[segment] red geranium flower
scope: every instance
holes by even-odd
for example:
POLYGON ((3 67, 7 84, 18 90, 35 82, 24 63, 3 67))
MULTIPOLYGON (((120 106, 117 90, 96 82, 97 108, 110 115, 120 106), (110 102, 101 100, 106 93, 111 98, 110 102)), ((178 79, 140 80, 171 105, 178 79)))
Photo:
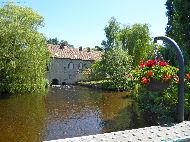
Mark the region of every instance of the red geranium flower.
POLYGON ((169 78, 170 80, 171 75, 167 74, 166 75, 165 74, 163 78, 162 76, 162 80, 167 81, 169 78))
POLYGON ((148 60, 145 64, 145 66, 150 67, 150 68, 158 63, 157 62, 156 60, 148 60))
POLYGON ((150 76, 154 75, 153 74, 153 72, 152 71, 148 71, 147 75, 150 76))
POLYGON ((164 61, 160 61, 159 64, 159 66, 166 66, 168 64, 164 61))
MULTIPOLYGON (((154 60, 148 60, 144 62, 141 61, 138 67, 132 71, 132 75, 135 80, 138 80, 141 85, 146 85, 152 82, 152 80, 164 81, 165 82, 170 81, 179 82, 177 77, 173 77, 176 76, 177 76, 178 70, 177 68, 169 65, 166 61, 154 60)), ((190 72, 189 75, 186 75, 186 78, 189 78, 189 83, 190 81, 190 72)))
POLYGON ((142 68, 146 65, 144 63, 140 63, 139 68, 142 68))
POLYGON ((149 82, 149 79, 145 77, 142 77, 141 82, 141 83, 146 84, 149 82))
POLYGON ((190 79, 190 74, 186 74, 186 78, 189 79, 190 79))

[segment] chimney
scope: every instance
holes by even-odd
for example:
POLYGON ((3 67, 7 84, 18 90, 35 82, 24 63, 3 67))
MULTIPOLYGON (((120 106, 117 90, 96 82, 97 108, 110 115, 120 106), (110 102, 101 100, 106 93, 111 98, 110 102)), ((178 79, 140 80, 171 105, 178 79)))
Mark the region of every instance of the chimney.
POLYGON ((64 43, 62 43, 61 42, 60 49, 64 49, 64 45, 65 47, 64 43))
POLYGON ((90 47, 87 47, 87 52, 90 52, 90 47))
POLYGON ((82 46, 80 46, 79 49, 79 51, 82 51, 82 46))

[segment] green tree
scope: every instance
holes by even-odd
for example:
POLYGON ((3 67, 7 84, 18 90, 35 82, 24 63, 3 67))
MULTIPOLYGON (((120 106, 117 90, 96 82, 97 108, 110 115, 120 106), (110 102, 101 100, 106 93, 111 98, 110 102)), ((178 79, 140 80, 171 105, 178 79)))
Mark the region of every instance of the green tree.
POLYGON ((74 45, 68 43, 67 41, 63 40, 59 41, 57 37, 53 38, 49 38, 47 41, 48 44, 59 45, 63 44, 65 46, 74 47, 74 45))
POLYGON ((58 38, 57 40, 57 36, 56 38, 49 38, 47 41, 48 44, 58 45, 59 43, 58 38))
POLYGON ((90 70, 91 72, 89 77, 87 77, 91 80, 102 80, 106 79, 106 73, 104 72, 104 68, 102 62, 103 61, 97 61, 91 65, 90 70))
POLYGON ((113 48, 111 49, 103 55, 101 63, 101 68, 102 68, 101 72, 106 73, 109 78, 113 83, 114 87, 120 89, 120 88, 125 89, 127 89, 127 86, 129 86, 128 81, 129 83, 127 76, 130 71, 131 71, 132 65, 132 56, 129 55, 128 52, 123 50, 122 48, 118 47, 117 48, 113 48))
POLYGON ((114 47, 118 47, 120 46, 126 51, 128 51, 129 55, 133 56, 133 64, 134 66, 138 65, 140 61, 147 58, 148 56, 148 54, 153 44, 152 44, 150 35, 149 28, 147 24, 135 24, 131 26, 120 26, 120 25, 116 20, 115 18, 111 18, 111 19, 108 23, 108 24, 105 28, 105 32, 107 40, 103 40, 102 43, 103 46, 105 50, 108 50, 114 47))
POLYGON ((0 93, 21 93, 37 91, 37 90, 45 88, 45 81, 46 83, 45 77, 46 67, 48 63, 49 59, 49 53, 47 49, 46 40, 42 34, 38 32, 38 29, 43 26, 43 18, 38 13, 34 12, 31 8, 27 8, 18 6, 8 3, 0 9, 0 36, 1 34, 0 41, 0 93))
POLYGON ((120 28, 120 24, 118 23, 114 17, 112 17, 109 21, 107 26, 106 26, 104 30, 106 35, 107 40, 103 40, 101 44, 103 45, 105 51, 106 50, 107 50, 114 47, 118 45, 118 37, 120 36, 118 36, 120 28))
MULTIPOLYGON (((185 58, 185 62, 186 64, 189 60, 190 58, 189 54, 190 55, 190 17, 190 1, 188 0, 167 0, 166 5, 167 12, 166 14, 168 18, 168 21, 166 29, 166 35, 174 39, 178 44, 180 48, 181 48, 185 58)), ((173 58, 174 53, 167 54, 165 55, 170 55, 169 57, 173 58)), ((168 53, 172 51, 169 47, 169 51, 165 51, 168 53)))
POLYGON ((93 81, 101 81, 101 83, 99 82, 102 86, 102 87, 106 89, 119 90, 124 90, 129 89, 131 81, 131 80, 129 77, 129 72, 131 71, 132 67, 132 56, 129 55, 127 51, 125 51, 120 47, 115 47, 113 48, 112 48, 108 51, 103 53, 102 60, 100 61, 96 61, 93 65, 92 63, 91 67, 83 71, 83 73, 87 78, 88 80, 93 81))
POLYGON ((63 44, 65 46, 69 46, 68 42, 63 40, 61 40, 59 44, 63 44))
POLYGON ((103 51, 103 48, 99 46, 94 46, 96 47, 92 50, 97 51, 103 51))
POLYGON ((131 26, 126 26, 120 30, 120 40, 122 44, 122 48, 125 50, 129 50, 128 51, 131 56, 133 56, 133 64, 134 66, 138 65, 140 61, 147 58, 150 51, 153 45, 151 41, 149 29, 147 24, 135 24, 131 26))

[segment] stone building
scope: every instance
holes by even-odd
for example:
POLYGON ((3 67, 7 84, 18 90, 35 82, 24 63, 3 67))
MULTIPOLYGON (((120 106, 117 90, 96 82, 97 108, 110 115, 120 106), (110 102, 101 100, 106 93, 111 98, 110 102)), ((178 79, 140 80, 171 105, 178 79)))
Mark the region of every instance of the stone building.
POLYGON ((94 61, 102 59, 101 58, 102 53, 99 51, 90 51, 90 48, 84 49, 81 48, 83 47, 75 48, 69 47, 62 45, 53 45, 49 44, 48 47, 49 50, 52 56, 52 59, 50 64, 48 67, 47 75, 47 79, 53 84, 57 84, 55 85, 62 84, 74 84, 78 81, 80 81, 84 79, 83 74, 82 76, 82 71, 86 68, 90 67, 90 66, 94 61))

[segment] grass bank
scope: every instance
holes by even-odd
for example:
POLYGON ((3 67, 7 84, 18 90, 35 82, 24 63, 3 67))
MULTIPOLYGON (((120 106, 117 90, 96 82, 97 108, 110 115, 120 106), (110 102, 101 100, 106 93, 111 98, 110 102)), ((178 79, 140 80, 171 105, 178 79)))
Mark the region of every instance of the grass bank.
POLYGON ((77 83, 78 85, 87 87, 91 88, 100 89, 112 91, 125 91, 125 90, 121 88, 117 88, 115 84, 110 80, 101 80, 97 81, 82 81, 77 83))

